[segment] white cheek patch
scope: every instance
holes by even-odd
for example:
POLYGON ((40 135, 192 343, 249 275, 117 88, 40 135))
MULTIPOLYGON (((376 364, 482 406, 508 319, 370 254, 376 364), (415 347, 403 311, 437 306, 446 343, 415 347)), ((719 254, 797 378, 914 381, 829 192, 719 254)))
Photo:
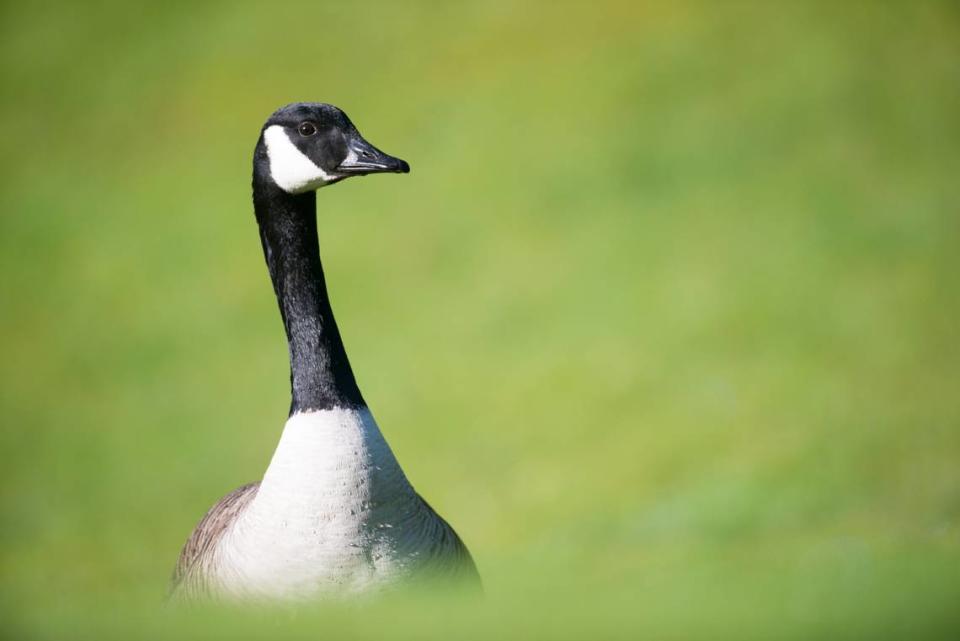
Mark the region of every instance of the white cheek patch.
POLYGON ((316 189, 336 179, 336 175, 329 174, 313 162, 291 142, 284 128, 278 125, 272 125, 265 130, 264 135, 270 166, 270 174, 275 183, 286 192, 296 194, 316 189))

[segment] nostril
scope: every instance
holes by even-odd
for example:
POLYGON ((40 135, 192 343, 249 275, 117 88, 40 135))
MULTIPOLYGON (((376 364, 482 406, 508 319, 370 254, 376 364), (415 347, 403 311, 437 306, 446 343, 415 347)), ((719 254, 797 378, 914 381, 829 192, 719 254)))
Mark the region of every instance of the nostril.
POLYGON ((361 152, 361 156, 365 158, 372 159, 374 158, 374 156, 370 151, 364 150, 361 152))

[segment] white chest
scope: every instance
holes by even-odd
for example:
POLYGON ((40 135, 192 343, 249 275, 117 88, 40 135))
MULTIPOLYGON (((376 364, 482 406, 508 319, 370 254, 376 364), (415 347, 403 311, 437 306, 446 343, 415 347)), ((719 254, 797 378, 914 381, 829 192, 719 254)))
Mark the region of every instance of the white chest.
POLYGON ((227 591, 243 595, 260 595, 286 598, 307 597, 325 591, 348 592, 368 589, 373 585, 390 582, 414 562, 423 543, 418 539, 422 530, 418 520, 423 518, 422 502, 411 487, 368 409, 338 409, 296 414, 289 419, 255 498, 221 541, 217 552, 218 580, 227 591))

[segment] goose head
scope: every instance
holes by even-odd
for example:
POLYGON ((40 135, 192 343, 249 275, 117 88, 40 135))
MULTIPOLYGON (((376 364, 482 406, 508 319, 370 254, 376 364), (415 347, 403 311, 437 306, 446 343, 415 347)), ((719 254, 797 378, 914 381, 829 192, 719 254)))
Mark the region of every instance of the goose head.
POLYGON ((364 139, 344 112, 333 105, 321 103, 294 103, 278 110, 265 122, 258 147, 257 162, 266 161, 265 172, 280 189, 291 194, 305 193, 350 177, 378 173, 409 173, 408 162, 383 152, 364 139))

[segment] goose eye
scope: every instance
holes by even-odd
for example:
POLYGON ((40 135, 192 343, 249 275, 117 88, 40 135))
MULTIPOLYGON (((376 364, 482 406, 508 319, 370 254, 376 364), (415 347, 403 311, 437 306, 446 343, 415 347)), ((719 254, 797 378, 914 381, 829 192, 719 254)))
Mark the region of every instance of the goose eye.
POLYGON ((316 133, 316 126, 309 122, 304 122, 299 125, 298 129, 299 133, 303 136, 310 136, 316 133))

